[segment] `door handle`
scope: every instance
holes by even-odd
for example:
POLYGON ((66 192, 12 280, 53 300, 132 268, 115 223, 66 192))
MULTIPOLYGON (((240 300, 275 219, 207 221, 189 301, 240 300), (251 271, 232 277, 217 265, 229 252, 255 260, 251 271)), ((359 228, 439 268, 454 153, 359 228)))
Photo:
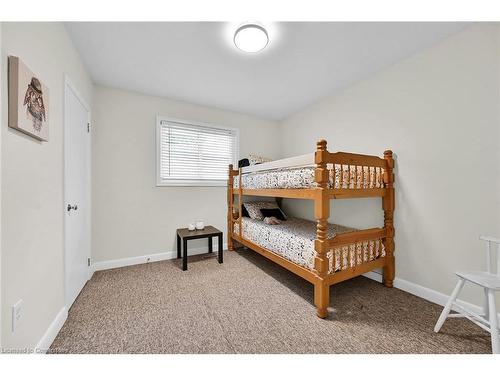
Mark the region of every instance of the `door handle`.
POLYGON ((78 206, 76 204, 72 206, 73 205, 68 204, 67 207, 67 211, 70 212, 71 210, 75 210, 75 212, 78 208, 78 206))

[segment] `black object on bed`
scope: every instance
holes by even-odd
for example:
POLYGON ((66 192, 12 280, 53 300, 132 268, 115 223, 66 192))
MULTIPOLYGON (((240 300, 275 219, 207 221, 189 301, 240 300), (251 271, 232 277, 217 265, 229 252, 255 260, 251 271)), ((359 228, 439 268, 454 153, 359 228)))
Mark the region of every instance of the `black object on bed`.
POLYGON ((264 209, 260 209, 261 212, 264 217, 264 218, 269 217, 274 217, 280 220, 285 221, 286 221, 286 219, 281 210, 277 208, 270 209, 266 209, 262 208, 264 209))
POLYGON ((238 161, 238 168, 241 168, 246 167, 250 165, 249 159, 247 158, 245 158, 238 161))

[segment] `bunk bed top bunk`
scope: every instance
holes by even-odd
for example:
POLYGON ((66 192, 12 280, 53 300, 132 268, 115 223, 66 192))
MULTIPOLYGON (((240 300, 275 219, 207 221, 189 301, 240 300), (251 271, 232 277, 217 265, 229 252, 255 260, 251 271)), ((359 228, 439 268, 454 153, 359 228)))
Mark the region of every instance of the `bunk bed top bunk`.
POLYGON ((364 197, 383 197, 386 193, 384 177, 385 171, 392 167, 392 151, 386 151, 383 158, 375 156, 342 152, 331 153, 327 151, 325 141, 325 149, 308 154, 253 165, 235 170, 230 165, 230 175, 234 177, 232 181, 233 194, 292 198, 315 199, 316 195, 314 189, 320 187, 316 177, 318 161, 325 162, 325 189, 330 198, 334 199, 364 197))

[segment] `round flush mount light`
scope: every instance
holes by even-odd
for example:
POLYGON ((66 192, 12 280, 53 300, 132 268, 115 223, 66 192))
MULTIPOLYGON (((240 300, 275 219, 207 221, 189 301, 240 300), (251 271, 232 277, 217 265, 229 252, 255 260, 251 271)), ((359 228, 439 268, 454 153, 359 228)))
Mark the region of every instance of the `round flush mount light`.
POLYGON ((264 49, 267 45, 269 41, 268 33, 265 28, 257 24, 246 24, 239 27, 236 31, 234 35, 234 43, 237 48, 245 52, 253 53, 258 52, 264 49))

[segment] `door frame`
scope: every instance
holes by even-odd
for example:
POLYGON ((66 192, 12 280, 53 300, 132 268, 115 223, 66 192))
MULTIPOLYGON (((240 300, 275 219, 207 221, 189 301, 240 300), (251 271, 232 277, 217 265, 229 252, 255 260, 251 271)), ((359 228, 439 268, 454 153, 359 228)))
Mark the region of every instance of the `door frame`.
MULTIPOLYGON (((68 250, 66 245, 67 225, 68 216, 66 210, 67 199, 66 194, 66 156, 68 152, 66 136, 67 136, 66 107, 66 97, 69 89, 73 93, 88 112, 88 123, 91 123, 91 108, 66 73, 64 76, 63 99, 63 206, 62 214, 63 216, 63 245, 64 251, 63 258, 64 280, 64 305, 68 311, 70 307, 68 302, 67 281, 67 272, 66 259, 68 250)), ((89 210, 88 221, 88 233, 89 247, 87 257, 91 259, 91 243, 92 238, 91 234, 92 214, 92 191, 91 187, 92 183, 91 166, 92 156, 91 158, 92 144, 92 138, 89 136, 88 145, 88 176, 89 180, 88 203, 89 210)), ((87 280, 89 280, 93 275, 91 264, 88 268, 87 280)))

